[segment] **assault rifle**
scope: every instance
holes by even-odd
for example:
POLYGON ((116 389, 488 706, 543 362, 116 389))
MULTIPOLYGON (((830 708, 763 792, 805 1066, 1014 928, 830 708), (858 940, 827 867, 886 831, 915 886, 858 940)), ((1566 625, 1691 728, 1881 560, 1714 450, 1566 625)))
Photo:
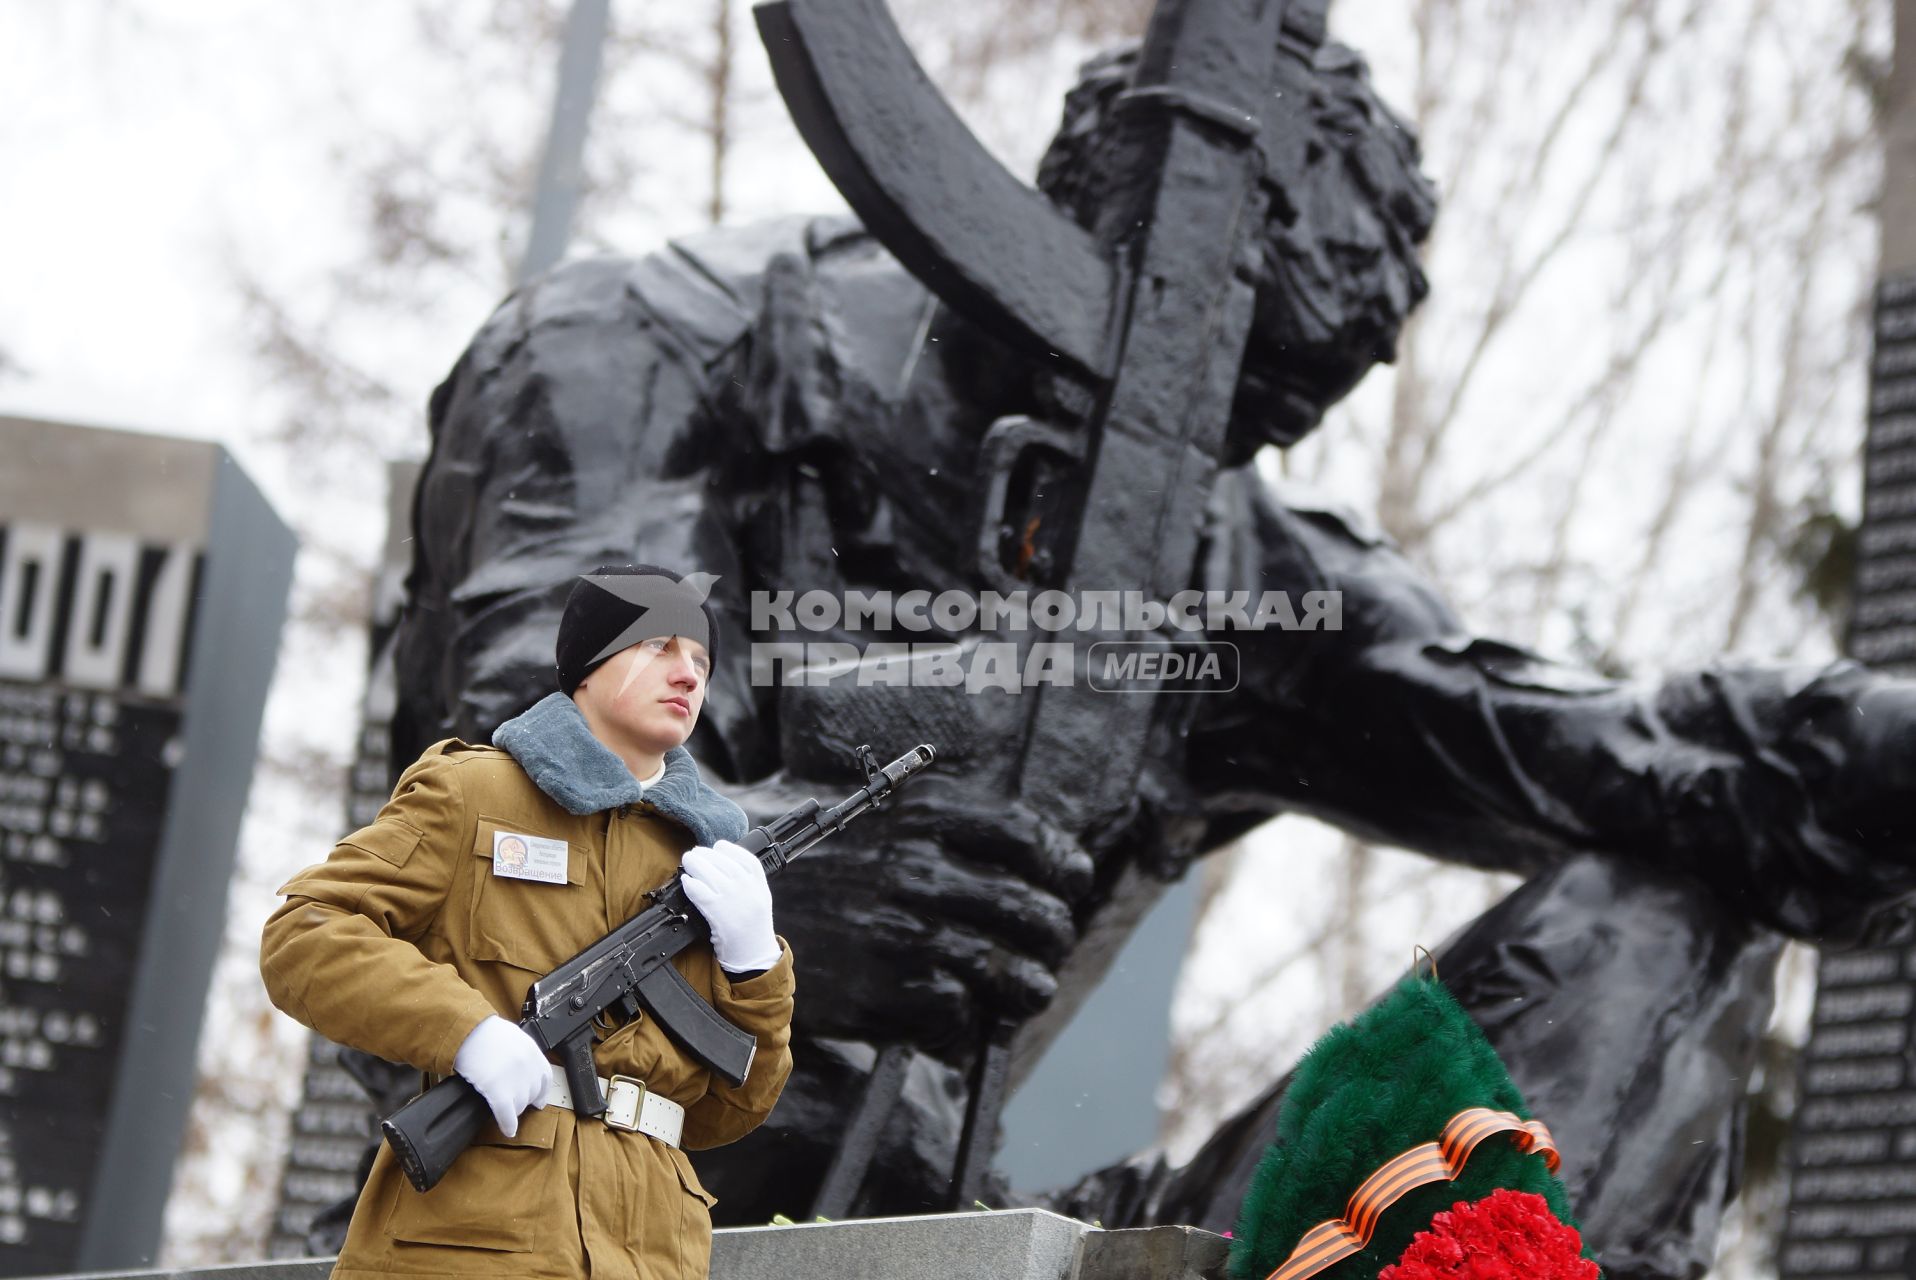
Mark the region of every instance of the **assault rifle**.
MULTIPOLYGON (((684 894, 680 874, 649 894, 650 906, 531 986, 518 1023, 544 1051, 560 1055, 577 1113, 596 1116, 607 1110, 592 1057, 595 1021, 609 1010, 628 1020, 644 1009, 696 1060, 736 1086, 744 1082, 756 1051, 755 1039, 720 1016, 684 979, 670 960, 689 945, 710 937, 709 925, 684 894)), ((432 1188, 491 1116, 486 1102, 466 1080, 454 1075, 423 1092, 383 1121, 380 1128, 412 1185, 421 1192, 432 1188)), ((881 768, 867 745, 856 750, 867 784, 839 805, 824 810, 811 798, 773 821, 752 829, 737 843, 758 857, 768 876, 885 799, 909 777, 931 764, 935 750, 925 743, 881 768)))

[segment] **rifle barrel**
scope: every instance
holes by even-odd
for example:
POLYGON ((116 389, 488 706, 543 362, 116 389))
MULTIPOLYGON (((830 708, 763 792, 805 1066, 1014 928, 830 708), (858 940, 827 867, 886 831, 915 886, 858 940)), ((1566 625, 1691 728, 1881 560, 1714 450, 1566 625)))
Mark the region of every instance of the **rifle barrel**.
POLYGON ((871 781, 839 804, 821 813, 804 829, 788 840, 780 841, 775 845, 779 866, 795 859, 827 836, 837 832, 853 819, 876 807, 907 778, 929 766, 935 758, 935 750, 929 743, 920 745, 875 771, 871 781))

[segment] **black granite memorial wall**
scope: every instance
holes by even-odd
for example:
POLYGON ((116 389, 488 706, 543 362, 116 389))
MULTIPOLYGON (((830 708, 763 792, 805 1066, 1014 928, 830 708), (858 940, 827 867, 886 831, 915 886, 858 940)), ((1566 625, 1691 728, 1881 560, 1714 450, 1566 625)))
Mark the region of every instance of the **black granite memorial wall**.
POLYGON ((0 1276, 151 1260, 193 1078, 194 1051, 291 565, 293 540, 223 451, 209 444, 0 418, 0 704, 0 1276))
MULTIPOLYGON (((1811 1033, 1803 1060, 1790 1154, 1790 1200, 1779 1257, 1779 1275, 1795 1280, 1916 1278, 1916 1068, 1909 1032, 1916 1003, 1916 946, 1899 944, 1822 956, 1811 1033)), ((1916 673, 1916 271, 1883 279, 1876 297, 1865 466, 1865 500, 1859 547, 1855 607, 1846 649, 1860 661, 1897 672, 1916 673)))

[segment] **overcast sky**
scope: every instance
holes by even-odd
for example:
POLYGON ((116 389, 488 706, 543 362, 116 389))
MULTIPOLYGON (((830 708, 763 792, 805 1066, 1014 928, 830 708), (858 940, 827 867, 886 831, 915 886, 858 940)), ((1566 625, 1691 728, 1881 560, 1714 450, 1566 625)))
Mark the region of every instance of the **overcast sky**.
MULTIPOLYGON (((345 171, 363 139, 392 125, 456 111, 494 111, 501 135, 531 140, 543 133, 552 67, 544 57, 495 69, 497 91, 471 102, 452 82, 429 75, 411 5, 390 0, 0 0, 0 347, 16 367, 0 369, 0 412, 216 439, 230 447, 277 508, 305 521, 315 496, 301 458, 262 444, 262 435, 290 406, 253 357, 233 281, 241 263, 290 297, 323 297, 332 271, 358 254, 362 224, 345 171)), ((398 394, 381 457, 423 453, 425 399, 502 291, 494 281, 476 281, 431 302, 433 309, 343 336, 398 394)), ((257 985, 247 954, 282 871, 323 853, 340 814, 311 812, 293 787, 257 790, 245 835, 223 981, 234 991, 257 985)), ((754 39, 748 46, 742 144, 733 168, 733 218, 837 208, 839 201, 784 122, 754 39)), ((344 758, 353 734, 361 652, 290 647, 284 654, 266 732, 313 740, 332 758, 344 758)), ((653 155, 647 188, 601 220, 608 239, 630 253, 700 226, 703 195, 695 156, 653 155)), ((1028 173, 1080 50, 1064 48, 1022 83, 1006 118, 975 122, 1019 173, 1028 173)), ((1670 554, 1695 559, 1700 589, 1667 593, 1673 612, 1707 596, 1735 539, 1720 506, 1703 505, 1696 530, 1670 554)), ((1509 387, 1549 384, 1580 336, 1584 318, 1568 303, 1529 323, 1552 341, 1506 370, 1509 387)), ((347 542, 369 558, 383 537, 380 469, 368 458, 362 492, 326 492, 347 542)), ((1403 103, 1411 67, 1368 16, 1391 6, 1362 0, 1339 11, 1359 27, 1383 96, 1403 103)), ((1662 454, 1634 446, 1615 472, 1613 516, 1590 526, 1598 534, 1635 523, 1662 454)), ((1337 838, 1288 828, 1283 881, 1327 881, 1337 838)), ((1668 399, 1690 392, 1697 342, 1679 331, 1659 356, 1668 399)), ((1558 491, 1541 487, 1485 504, 1521 529, 1530 509, 1547 511, 1558 491)), ((239 1197, 249 1170, 231 1164, 208 1171, 204 1184, 213 1199, 239 1197)), ((1704 633, 1644 627, 1644 648, 1714 645, 1704 633)), ((1831 431, 1859 429, 1860 370, 1845 400, 1832 406, 1831 431)), ((617 0, 614 22, 656 21, 666 0, 617 0)), ((1515 598, 1500 562, 1486 556, 1484 595, 1515 598)), ((1269 892, 1247 892, 1232 928, 1251 932, 1269 892)), ((1329 474, 1368 480, 1363 451, 1346 448, 1329 474)), ((299 1038, 285 1019, 276 1024, 282 1063, 292 1061, 299 1038)), ((1653 441, 1664 424, 1646 413, 1638 426, 1653 441)), ((1221 952, 1211 959, 1220 974, 1244 970, 1221 952)), ((642 115, 643 102, 614 104, 642 115)))

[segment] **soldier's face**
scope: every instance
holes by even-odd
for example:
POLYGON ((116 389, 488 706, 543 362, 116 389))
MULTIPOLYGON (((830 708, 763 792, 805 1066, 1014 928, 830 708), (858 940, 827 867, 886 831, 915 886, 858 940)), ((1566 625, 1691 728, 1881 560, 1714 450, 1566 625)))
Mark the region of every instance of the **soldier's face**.
POLYGON ((590 700, 599 721, 645 751, 662 753, 686 742, 697 721, 708 685, 710 665, 704 646, 683 636, 651 638, 620 651, 593 671, 581 683, 575 696, 590 700))

